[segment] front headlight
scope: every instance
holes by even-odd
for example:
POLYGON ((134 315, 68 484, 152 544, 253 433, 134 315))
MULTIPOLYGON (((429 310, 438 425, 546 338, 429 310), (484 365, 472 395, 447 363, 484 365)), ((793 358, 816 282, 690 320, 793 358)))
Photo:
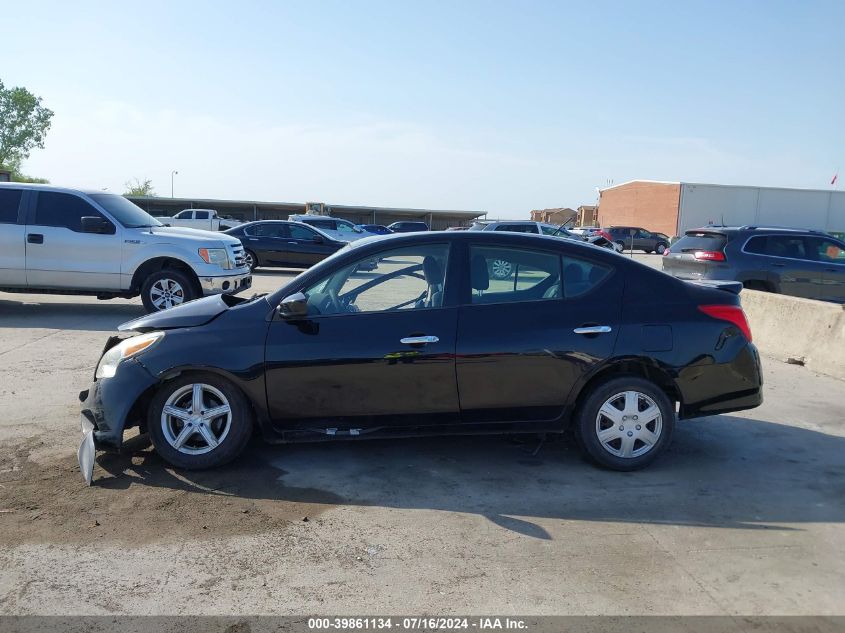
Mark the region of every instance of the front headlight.
POLYGON ((206 263, 218 265, 225 269, 231 269, 231 263, 226 249, 218 248, 201 248, 197 251, 200 256, 206 263))
POLYGON ((107 351, 100 360, 95 375, 96 379, 113 377, 120 362, 137 355, 145 351, 151 347, 164 337, 164 332, 153 332, 146 334, 132 337, 125 339, 118 344, 107 351))

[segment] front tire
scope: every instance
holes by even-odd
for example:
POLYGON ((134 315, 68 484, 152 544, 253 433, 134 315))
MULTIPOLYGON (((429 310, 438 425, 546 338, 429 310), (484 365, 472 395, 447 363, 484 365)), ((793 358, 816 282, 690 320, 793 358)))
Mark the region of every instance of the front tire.
POLYGON ((166 461, 175 467, 192 470, 217 467, 232 461, 243 451, 252 433, 253 421, 252 410, 242 392, 227 379, 211 373, 193 373, 180 376, 164 384, 154 396, 148 410, 147 428, 156 452, 166 461))
POLYGON ((660 387, 647 380, 633 376, 614 378, 604 381, 593 387, 579 407, 575 417, 575 431, 579 444, 586 455, 601 466, 618 471, 631 471, 645 467, 657 458, 670 444, 675 422, 675 410, 672 402, 660 387))
POLYGON ((141 296, 143 304, 148 313, 157 312, 198 298, 199 294, 196 284, 187 274, 177 269, 169 268, 164 268, 149 275, 141 285, 141 296))
POLYGON ((666 249, 667 249, 667 245, 660 243, 661 244, 657 244, 656 249, 657 254, 662 255, 663 255, 666 249))

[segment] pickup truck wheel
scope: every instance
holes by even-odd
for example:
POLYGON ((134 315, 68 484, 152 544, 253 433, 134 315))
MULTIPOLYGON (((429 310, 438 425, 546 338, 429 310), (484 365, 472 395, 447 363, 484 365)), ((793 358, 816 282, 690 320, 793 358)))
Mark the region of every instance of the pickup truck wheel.
POLYGON ((636 470, 644 467, 656 459, 669 445, 674 427, 675 410, 670 400, 661 388, 649 381, 638 377, 628 376, 606 380, 591 389, 575 415, 575 431, 579 444, 588 457, 600 465, 613 470, 626 471, 636 470))
POLYGON ((244 450, 252 433, 253 421, 252 411, 242 392, 227 379, 212 373, 190 373, 181 376, 164 384, 154 396, 149 406, 147 423, 151 440, 157 452, 165 461, 179 468, 190 469, 200 469, 217 467, 234 459, 244 450))
POLYGON ((258 260, 256 255, 250 250, 245 250, 244 259, 245 257, 245 263, 249 266, 250 271, 254 271, 258 264, 258 260))
POLYGON ((144 307, 149 312, 157 312, 197 298, 199 294, 193 281, 183 272, 177 269, 165 268, 149 275, 141 285, 141 296, 144 307))

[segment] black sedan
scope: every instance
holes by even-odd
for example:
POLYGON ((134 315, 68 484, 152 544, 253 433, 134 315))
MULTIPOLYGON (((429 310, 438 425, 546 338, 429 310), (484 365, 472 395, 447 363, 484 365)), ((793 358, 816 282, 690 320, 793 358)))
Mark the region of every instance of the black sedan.
POLYGON ((572 425, 583 451, 599 464, 616 470, 633 470, 652 462, 669 444, 676 420, 756 407, 762 402, 760 362, 733 282, 684 282, 603 249, 570 240, 520 234, 484 232, 431 232, 360 239, 269 295, 250 298, 219 294, 120 325, 125 338, 110 338, 89 389, 81 393, 84 438, 78 454, 89 482, 95 448, 120 449, 125 428, 139 425, 165 460, 178 467, 192 469, 217 466, 238 457, 254 430, 271 443, 447 434, 563 432, 572 425), (491 261, 512 261, 515 271, 508 280, 491 278, 491 261), (363 261, 377 261, 375 271, 361 272, 363 261))
POLYGON ((245 223, 224 232, 239 239, 244 246, 247 262, 252 271, 259 266, 267 266, 301 268, 308 268, 344 247, 348 243, 336 239, 306 224, 296 222, 267 220, 245 223))

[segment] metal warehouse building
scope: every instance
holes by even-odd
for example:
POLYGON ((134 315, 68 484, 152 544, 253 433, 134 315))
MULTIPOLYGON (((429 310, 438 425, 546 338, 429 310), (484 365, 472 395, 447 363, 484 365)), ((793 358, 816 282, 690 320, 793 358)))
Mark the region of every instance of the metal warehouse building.
POLYGON ((600 190, 598 217, 601 226, 632 225, 673 236, 681 235, 684 231, 710 224, 737 225, 763 224, 771 226, 785 226, 815 229, 838 234, 845 233, 845 192, 830 190, 819 190, 635 180, 600 190))
POLYGON ((140 196, 127 196, 128 199, 152 215, 174 215, 184 209, 199 208, 216 210, 220 216, 230 217, 242 221, 270 219, 287 219, 288 215, 306 213, 307 209, 319 209, 321 213, 363 224, 380 224, 384 225, 403 220, 423 220, 434 230, 444 229, 451 226, 469 226, 474 219, 486 214, 480 211, 440 210, 397 208, 329 204, 312 202, 304 203, 270 202, 190 198, 175 198, 140 196))

